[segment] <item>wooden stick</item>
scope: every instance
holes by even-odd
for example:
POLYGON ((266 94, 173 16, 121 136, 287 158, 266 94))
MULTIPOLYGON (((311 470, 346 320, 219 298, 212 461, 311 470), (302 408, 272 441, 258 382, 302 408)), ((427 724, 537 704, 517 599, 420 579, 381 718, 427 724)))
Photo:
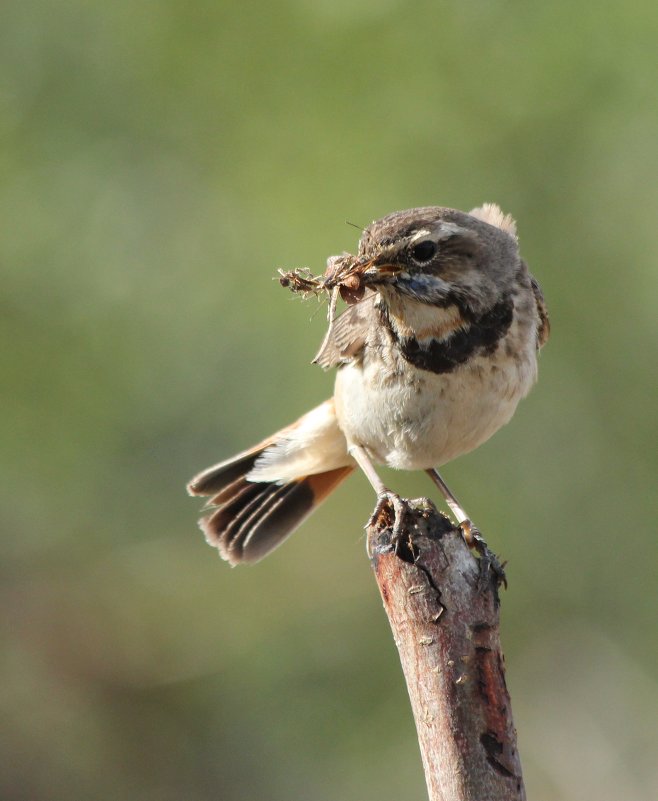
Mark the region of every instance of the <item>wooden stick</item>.
POLYGON ((368 526, 368 551, 402 664, 416 725, 430 801, 525 801, 525 794, 510 701, 504 678, 504 661, 499 638, 499 603, 496 578, 480 581, 479 563, 465 543, 460 531, 426 499, 404 501, 407 512, 395 548, 391 540, 391 520, 377 520, 368 526))

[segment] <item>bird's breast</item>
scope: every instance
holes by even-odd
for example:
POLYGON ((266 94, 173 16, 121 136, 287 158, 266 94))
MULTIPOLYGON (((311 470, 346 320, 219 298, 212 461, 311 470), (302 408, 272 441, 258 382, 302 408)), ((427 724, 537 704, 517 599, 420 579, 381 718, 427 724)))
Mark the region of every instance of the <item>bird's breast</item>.
MULTIPOLYGON (((401 342, 390 336, 380 336, 367 347, 363 360, 343 366, 337 374, 335 400, 339 424, 349 441, 366 447, 377 462, 401 469, 422 469, 439 466, 479 446, 511 418, 520 399, 526 395, 536 378, 536 360, 534 340, 529 332, 519 330, 518 320, 508 323, 505 335, 489 348, 481 347, 464 358, 453 358, 448 369, 437 371, 417 360, 409 359, 401 342)), ((445 354, 437 347, 440 358, 445 359, 445 354)), ((453 349, 452 356, 460 352, 453 349)))

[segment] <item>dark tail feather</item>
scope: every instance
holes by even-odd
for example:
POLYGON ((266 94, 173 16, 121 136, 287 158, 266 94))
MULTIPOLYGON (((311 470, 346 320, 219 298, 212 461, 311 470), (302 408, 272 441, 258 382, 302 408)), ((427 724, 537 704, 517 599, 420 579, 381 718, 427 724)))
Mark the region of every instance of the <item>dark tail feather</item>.
POLYGON ((288 483, 250 482, 245 477, 266 445, 261 445, 230 460, 208 469, 193 479, 188 486, 188 491, 195 495, 213 495, 209 505, 215 509, 199 522, 209 544, 218 548, 221 556, 232 564, 258 561, 284 541, 354 468, 349 466, 305 477, 288 483))
POLYGON ((212 495, 224 489, 237 479, 245 476, 252 468, 259 455, 271 444, 273 440, 268 440, 225 461, 208 468, 197 475, 188 483, 187 488, 190 495, 199 495, 203 496, 212 495))

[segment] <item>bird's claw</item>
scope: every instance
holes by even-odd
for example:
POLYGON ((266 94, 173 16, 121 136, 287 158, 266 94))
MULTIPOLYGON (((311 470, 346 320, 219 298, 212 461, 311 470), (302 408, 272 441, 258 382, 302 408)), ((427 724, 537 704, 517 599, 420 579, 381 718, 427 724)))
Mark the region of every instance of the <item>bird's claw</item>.
POLYGON ((384 526, 391 529, 391 543, 396 554, 402 542, 409 538, 406 529, 408 514, 407 506, 400 496, 387 490, 379 494, 375 508, 368 522, 367 527, 376 526, 384 526))
POLYGON ((480 532, 468 518, 460 523, 459 527, 462 531, 466 544, 478 553, 479 568, 478 585, 479 590, 483 592, 488 588, 493 577, 496 588, 502 585, 507 589, 507 581, 504 569, 505 563, 501 563, 496 554, 491 551, 480 532))

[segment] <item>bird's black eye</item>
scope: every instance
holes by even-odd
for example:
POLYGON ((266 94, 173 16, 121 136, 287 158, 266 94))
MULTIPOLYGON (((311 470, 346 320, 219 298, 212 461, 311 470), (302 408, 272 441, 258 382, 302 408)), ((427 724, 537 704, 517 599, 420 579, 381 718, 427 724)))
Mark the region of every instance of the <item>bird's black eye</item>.
POLYGON ((413 246, 411 250, 411 256, 417 263, 425 263, 430 261, 435 255, 437 251, 437 244, 430 240, 424 240, 413 246))

